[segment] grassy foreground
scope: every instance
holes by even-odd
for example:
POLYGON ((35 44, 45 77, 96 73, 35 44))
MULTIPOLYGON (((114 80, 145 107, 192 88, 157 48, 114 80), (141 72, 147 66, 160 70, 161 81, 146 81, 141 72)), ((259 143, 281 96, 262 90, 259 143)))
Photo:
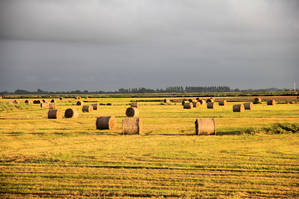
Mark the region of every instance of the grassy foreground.
MULTIPOLYGON (((232 113, 232 102, 224 107, 219 107, 214 110, 209 110, 204 107, 190 110, 183 110, 180 104, 163 105, 159 102, 148 102, 140 103, 140 116, 143 120, 145 135, 141 136, 135 135, 125 136, 121 134, 121 119, 125 117, 125 112, 127 105, 131 99, 91 99, 103 103, 111 102, 113 106, 101 106, 99 111, 88 113, 80 113, 79 119, 47 120, 47 109, 42 109, 37 105, 25 105, 0 112, 0 198, 96 198, 111 197, 115 198, 138 197, 232 198, 299 198, 299 134, 288 134, 270 135, 264 134, 250 135, 241 133, 248 128, 259 128, 269 127, 276 122, 285 122, 299 124, 299 104, 280 104, 272 107, 264 104, 254 106, 254 110, 241 113, 232 113), (216 118, 217 136, 194 136, 194 118, 210 118, 216 118), (95 117, 101 115, 111 115, 116 116, 119 129, 112 131, 100 131, 95 129, 95 117)), ((57 103, 59 109, 64 110, 69 107, 80 108, 74 105, 76 101, 66 99, 57 103)))

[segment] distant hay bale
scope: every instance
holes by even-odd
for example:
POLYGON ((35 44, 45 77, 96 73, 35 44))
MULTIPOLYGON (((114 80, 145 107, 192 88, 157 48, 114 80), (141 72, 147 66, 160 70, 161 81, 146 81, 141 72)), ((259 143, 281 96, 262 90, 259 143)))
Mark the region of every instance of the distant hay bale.
POLYGON ((142 120, 139 118, 126 118, 122 120, 122 124, 123 134, 140 134, 138 135, 142 134, 142 120))
POLYGON ((182 104, 184 107, 184 103, 189 101, 185 99, 182 100, 182 104))
POLYGON ((42 103, 46 103, 47 102, 44 98, 42 101, 42 103))
POLYGON ((53 99, 49 102, 54 103, 57 101, 54 99, 53 99))
POLYGON ((165 98, 164 101, 164 103, 170 103, 171 102, 170 99, 165 98))
POLYGON ((276 101, 273 99, 269 100, 267 100, 267 105, 276 105, 276 101))
POLYGON ((199 100, 199 101, 201 105, 205 105, 206 104, 206 100, 202 99, 199 100))
POLYGON ((244 103, 244 109, 247 110, 252 110, 253 108, 253 103, 251 102, 247 102, 249 103, 244 103))
POLYGON ((31 104, 33 102, 30 100, 25 100, 25 104, 31 104))
POLYGON ((96 124, 96 128, 100 130, 112 130, 116 128, 116 122, 115 117, 111 116, 100 116, 102 117, 97 117, 96 124))
POLYGON ((245 108, 244 110, 244 105, 242 104, 234 104, 233 107, 233 112, 244 112, 245 108))
POLYGON ((207 108, 210 109, 218 108, 217 107, 217 103, 215 102, 208 102, 207 104, 207 108))
POLYGON ((54 103, 50 103, 49 105, 49 109, 56 109, 56 104, 54 103))
POLYGON ((138 117, 139 113, 139 110, 137 108, 133 107, 129 107, 128 109, 127 107, 126 114, 128 117, 138 117))
POLYGON ((210 98, 206 100, 207 103, 211 103, 215 101, 213 98, 210 98))
POLYGON ((61 100, 63 100, 63 97, 58 98, 61 100))
POLYGON ((136 102, 131 102, 130 106, 133 107, 138 108, 138 103, 136 102))
POLYGON ((91 104, 91 105, 93 109, 94 110, 98 110, 98 103, 94 104, 91 104))
POLYGON ((191 109, 192 107, 191 103, 188 101, 186 101, 183 106, 184 109, 191 109))
POLYGON ((79 112, 78 111, 74 109, 69 108, 65 110, 65 112, 64 117, 67 118, 77 118, 79 116, 79 112))
POLYGON ((21 103, 17 100, 15 100, 14 99, 13 104, 19 104, 21 103))
POLYGON ((227 102, 226 100, 221 100, 223 101, 219 101, 218 104, 220 106, 224 106, 228 103, 227 102))
POLYGON ((55 110, 49 110, 48 113, 48 119, 61 119, 62 118, 62 114, 61 110, 53 109, 55 110))
POLYGON ((192 102, 194 100, 192 99, 188 99, 189 102, 192 102))
POLYGON ((91 112, 93 109, 93 107, 89 105, 84 105, 82 108, 82 112, 91 112))
POLYGON ((42 108, 49 108, 49 103, 41 103, 40 106, 42 108))
POLYGON ((193 108, 198 108, 200 105, 200 103, 196 101, 194 101, 192 102, 193 108))
POLYGON ((214 119, 205 118, 203 119, 196 119, 195 122, 195 131, 196 135, 211 135, 216 134, 216 130, 215 121, 214 119))
POLYGON ((80 106, 84 104, 83 103, 82 101, 78 101, 77 100, 76 105, 80 106))
POLYGON ((40 100, 35 100, 34 99, 33 104, 40 104, 41 103, 40 100))
POLYGON ((260 98, 255 98, 253 103, 255 104, 259 104, 262 103, 262 99, 260 98))
POLYGON ((82 98, 80 96, 76 96, 75 99, 77 99, 77 100, 82 98))

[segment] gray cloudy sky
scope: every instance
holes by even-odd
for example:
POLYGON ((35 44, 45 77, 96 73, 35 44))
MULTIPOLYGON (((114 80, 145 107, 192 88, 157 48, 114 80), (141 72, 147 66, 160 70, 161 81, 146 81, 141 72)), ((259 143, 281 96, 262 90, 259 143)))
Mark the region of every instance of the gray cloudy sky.
POLYGON ((291 88, 294 80, 299 84, 299 1, 295 0, 113 0, 0 0, 0 90, 28 89, 63 90, 85 89, 92 90, 114 90, 120 88, 138 87, 159 88, 176 85, 191 86, 226 85, 235 88, 267 88, 272 87, 291 88))

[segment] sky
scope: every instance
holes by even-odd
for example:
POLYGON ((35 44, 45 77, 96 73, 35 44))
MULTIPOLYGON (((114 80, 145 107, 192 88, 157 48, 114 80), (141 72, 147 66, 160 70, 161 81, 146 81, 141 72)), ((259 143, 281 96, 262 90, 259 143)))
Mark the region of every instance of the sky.
POLYGON ((59 91, 84 90, 97 91, 101 90, 110 91, 120 88, 165 88, 169 86, 227 86, 244 89, 253 88, 292 88, 295 80, 299 86, 299 0, 137 0, 0 0, 0 91, 14 91, 15 89, 59 91))

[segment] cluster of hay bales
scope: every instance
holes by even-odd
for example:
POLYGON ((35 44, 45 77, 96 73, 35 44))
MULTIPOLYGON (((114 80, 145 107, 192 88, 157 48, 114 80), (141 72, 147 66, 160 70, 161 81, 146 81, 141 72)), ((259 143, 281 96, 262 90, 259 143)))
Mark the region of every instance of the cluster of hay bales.
POLYGON ((138 117, 139 116, 139 112, 138 108, 132 107, 128 107, 130 108, 127 108, 126 112, 126 116, 129 117, 138 117))
POLYGON ((205 119, 196 119, 195 122, 195 134, 198 135, 211 135, 216 134, 216 130, 215 121, 214 119, 207 118, 203 118, 205 119))
POLYGON ((244 104, 234 104, 233 107, 233 112, 244 112, 245 108, 244 109, 244 104))
POLYGON ((65 112, 64 117, 67 118, 77 118, 79 115, 78 111, 74 109, 69 108, 65 110, 65 112))
POLYGON ((35 100, 34 99, 33 104, 40 104, 41 103, 40 100, 35 100))
POLYGON ((116 127, 116 122, 115 117, 111 116, 100 116, 102 117, 97 117, 96 124, 96 128, 100 130, 114 130, 116 127))

